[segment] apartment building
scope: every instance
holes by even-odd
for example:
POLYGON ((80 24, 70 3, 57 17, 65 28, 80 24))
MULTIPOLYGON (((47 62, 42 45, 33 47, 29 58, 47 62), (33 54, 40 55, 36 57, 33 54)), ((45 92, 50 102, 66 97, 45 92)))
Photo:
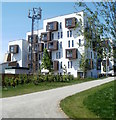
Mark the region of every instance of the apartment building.
POLYGON ((83 72, 80 67, 81 58, 81 54, 86 53, 86 58, 90 60, 89 61, 90 70, 87 71, 86 76, 91 77, 97 77, 97 65, 96 67, 97 61, 97 54, 95 50, 92 47, 87 49, 84 45, 86 42, 86 41, 83 35, 79 33, 79 28, 77 27, 76 29, 76 23, 80 21, 80 18, 82 22, 82 26, 87 27, 87 18, 82 11, 78 13, 73 13, 71 14, 54 17, 55 18, 45 19, 43 22, 43 29, 36 31, 34 31, 33 41, 32 42, 31 36, 31 32, 27 32, 26 36, 26 40, 27 40, 29 44, 28 49, 28 67, 34 71, 32 72, 34 72, 38 71, 39 67, 40 67, 44 48, 47 48, 48 51, 51 59, 53 62, 53 69, 55 74, 64 74, 63 68, 65 66, 67 70, 67 74, 71 74, 75 76, 73 77, 77 77, 78 75, 82 76, 83 74, 83 72), (76 15, 79 14, 81 15, 76 15))
POLYGON ((106 75, 107 74, 108 75, 112 75, 112 76, 116 75, 116 58, 114 57, 114 53, 116 50, 116 46, 112 39, 104 39, 106 40, 102 40, 103 48, 103 59, 101 63, 101 74, 106 75))
POLYGON ((1 64, 1 73, 12 74, 21 74, 28 73, 28 66, 27 62, 28 50, 28 43, 27 41, 22 39, 23 40, 18 40, 10 41, 8 45, 8 51, 5 55, 4 59, 4 63, 1 64))

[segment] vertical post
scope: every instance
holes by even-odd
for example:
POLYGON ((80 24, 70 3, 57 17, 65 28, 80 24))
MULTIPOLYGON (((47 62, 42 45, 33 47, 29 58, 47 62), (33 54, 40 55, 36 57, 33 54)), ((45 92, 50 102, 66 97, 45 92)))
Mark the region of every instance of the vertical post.
POLYGON ((42 9, 40 8, 34 8, 31 10, 29 10, 28 17, 29 18, 33 19, 32 20, 32 25, 31 38, 31 63, 30 61, 31 65, 30 71, 32 74, 33 70, 33 60, 32 62, 33 58, 33 49, 32 51, 33 44, 33 40, 34 28, 34 24, 35 20, 40 20, 41 18, 41 13, 42 9))

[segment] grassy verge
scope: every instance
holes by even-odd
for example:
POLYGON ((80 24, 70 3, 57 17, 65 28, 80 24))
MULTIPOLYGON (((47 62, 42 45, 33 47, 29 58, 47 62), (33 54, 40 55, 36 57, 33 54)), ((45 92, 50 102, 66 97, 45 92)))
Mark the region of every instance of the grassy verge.
POLYGON ((113 82, 107 83, 98 87, 93 88, 80 93, 76 94, 72 96, 70 96, 61 101, 60 105, 62 109, 69 117, 70 118, 74 119, 79 118, 97 118, 102 119, 106 118, 114 120, 114 106, 116 106, 116 104, 114 100, 114 80, 113 82))
POLYGON ((81 79, 77 80, 77 79, 67 82, 43 82, 38 84, 40 85, 34 85, 33 83, 21 85, 16 86, 15 88, 9 87, 6 89, 7 88, 3 89, 2 90, 2 97, 8 97, 20 95, 30 93, 41 91, 55 88, 60 87, 66 86, 69 85, 77 84, 82 82, 94 80, 95 79, 89 78, 84 79, 83 80, 81 79))

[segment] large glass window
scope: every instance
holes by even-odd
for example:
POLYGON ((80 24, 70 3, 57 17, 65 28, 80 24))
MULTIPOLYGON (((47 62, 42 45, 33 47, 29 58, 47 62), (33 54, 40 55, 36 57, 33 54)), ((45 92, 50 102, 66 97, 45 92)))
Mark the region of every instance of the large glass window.
POLYGON ((72 50, 68 51, 67 52, 67 57, 72 57, 72 50))
POLYGON ((67 21, 66 19, 66 26, 71 26, 72 24, 72 19, 68 19, 67 21))

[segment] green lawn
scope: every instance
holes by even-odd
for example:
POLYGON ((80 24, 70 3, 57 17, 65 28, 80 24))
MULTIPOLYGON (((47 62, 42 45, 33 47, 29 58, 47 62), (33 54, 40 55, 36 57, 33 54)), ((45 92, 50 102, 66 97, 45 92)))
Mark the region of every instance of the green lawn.
POLYGON ((14 88, 10 87, 6 89, 7 88, 2 89, 2 97, 8 97, 20 95, 30 93, 41 91, 55 88, 64 86, 71 85, 87 81, 95 80, 91 78, 85 78, 87 79, 74 80, 67 82, 43 82, 38 84, 40 85, 34 85, 33 83, 21 85, 19 85, 14 88))
MULTIPOLYGON (((76 94, 72 96, 70 96, 61 101, 60 105, 62 109, 65 113, 65 114, 69 116, 69 118, 75 119, 76 118, 100 118, 98 119, 105 118, 111 118, 111 120, 114 120, 114 105, 116 108, 116 101, 114 101, 114 80, 113 82, 107 83, 103 85, 90 89, 80 93, 76 94)), ((116 109, 115 107, 115 111, 116 113, 116 109)), ((115 82, 116 84, 116 81, 115 82)), ((115 117, 116 119, 116 116, 115 117)))

